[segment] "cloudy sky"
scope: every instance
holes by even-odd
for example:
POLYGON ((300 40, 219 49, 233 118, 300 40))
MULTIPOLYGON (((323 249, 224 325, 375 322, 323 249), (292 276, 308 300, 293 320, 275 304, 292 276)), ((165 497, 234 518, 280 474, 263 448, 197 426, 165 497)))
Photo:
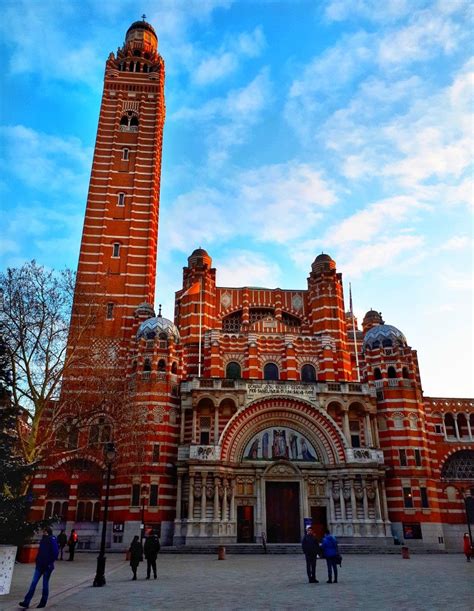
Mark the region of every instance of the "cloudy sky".
POLYGON ((369 307, 381 311, 386 321, 400 328, 418 351, 425 394, 436 396, 473 396, 472 321, 472 119, 473 85, 472 4, 466 0, 331 0, 325 1, 271 0, 113 0, 3 0, 0 39, 2 92, 0 197, 2 210, 1 267, 14 266, 32 258, 54 268, 76 267, 106 58, 122 44, 127 27, 144 12, 158 33, 160 54, 165 58, 167 115, 164 140, 157 294, 165 315, 172 316, 174 291, 180 287, 183 266, 194 247, 206 247, 217 269, 219 285, 305 288, 312 260, 322 251, 330 253, 344 277, 347 300, 348 282, 352 283, 355 312, 360 321, 369 307))

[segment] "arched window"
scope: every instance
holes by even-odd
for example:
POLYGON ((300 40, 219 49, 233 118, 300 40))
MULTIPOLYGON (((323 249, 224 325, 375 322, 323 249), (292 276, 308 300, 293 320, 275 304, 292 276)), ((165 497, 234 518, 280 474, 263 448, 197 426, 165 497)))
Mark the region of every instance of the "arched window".
POLYGON ((127 148, 123 148, 122 151, 122 160, 129 160, 129 149, 127 148))
POLYGON ((235 362, 229 362, 226 367, 226 372, 225 377, 228 379, 240 379, 241 377, 241 367, 239 363, 235 362))
POLYGON ((403 367, 402 372, 402 377, 405 379, 409 379, 409 371, 407 367, 403 367))
POLYGON ((301 380, 304 382, 316 382, 316 371, 314 366, 310 364, 306 364, 302 367, 301 374, 301 380))
POLYGON ((78 485, 77 494, 78 501, 77 506, 76 521, 79 522, 85 521, 86 522, 99 522, 100 502, 100 491, 101 489, 100 484, 86 482, 78 485))
POLYGON ((445 426, 447 438, 448 437, 456 438, 456 432, 453 415, 449 413, 446 413, 444 417, 445 426))
POLYGON ((172 363, 171 372, 172 374, 176 374, 177 372, 177 363, 175 362, 172 363))
POLYGON ((393 379, 397 377, 396 370, 393 366, 389 366, 387 371, 387 375, 389 379, 393 379))
POLYGON ((110 424, 104 417, 100 417, 97 421, 92 424, 89 431, 89 445, 101 444, 106 443, 111 441, 112 437, 112 428, 110 424))
POLYGON ((158 362, 158 367, 157 365, 158 371, 163 372, 166 370, 166 362, 164 359, 160 359, 158 362))
POLYGON ((378 368, 378 367, 374 369, 374 379, 377 380, 381 380, 382 378, 382 374, 380 368, 378 368))
POLYGON ((382 346, 385 347, 392 347, 392 340, 390 339, 384 339, 382 342, 382 346))
POLYGON ((113 248, 112 257, 117 258, 120 256, 120 243, 116 242, 114 243, 113 244, 113 248))
POLYGON ((143 370, 145 372, 151 372, 152 369, 151 364, 151 360, 148 358, 147 357, 144 361, 143 370))
POLYGON ((278 380, 279 378, 279 371, 277 365, 273 363, 267 363, 264 367, 264 372, 263 370, 265 380, 278 380))
POLYGON ((469 480, 471 483, 474 479, 474 450, 462 450, 457 452, 456 452, 448 458, 443 466, 441 473, 441 477, 444 479, 453 480, 469 480))
MULTIPOLYGON (((122 116, 120 122, 120 131, 131 132, 136 132, 138 129, 138 117, 135 113, 131 111, 127 111, 127 113, 122 116)), ((130 70, 133 71, 132 64, 130 64, 130 70)))
POLYGON ((71 418, 67 418, 65 422, 60 425, 57 431, 57 442, 64 447, 69 450, 76 449, 78 446, 79 431, 76 423, 71 418))

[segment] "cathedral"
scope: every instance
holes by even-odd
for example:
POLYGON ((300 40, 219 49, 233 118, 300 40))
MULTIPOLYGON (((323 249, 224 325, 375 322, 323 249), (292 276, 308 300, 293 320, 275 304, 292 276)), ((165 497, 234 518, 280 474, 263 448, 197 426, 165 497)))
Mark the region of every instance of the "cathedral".
POLYGON ((423 396, 417 354, 402 331, 371 309, 359 324, 344 299, 342 278, 332 257, 321 252, 308 265, 307 286, 291 289, 218 286, 211 256, 201 246, 191 252, 183 269, 182 287, 176 294, 173 322, 154 309, 163 132, 165 118, 164 65, 154 28, 144 20, 130 25, 123 46, 108 56, 80 251, 68 353, 73 364, 65 371, 61 400, 66 407, 50 454, 34 481, 34 517, 60 516, 60 528, 78 530, 80 549, 97 549, 100 541, 108 467, 111 475, 106 543, 109 550, 126 550, 135 534, 157 531, 164 546, 195 546, 299 542, 309 521, 319 537, 327 527, 344 543, 379 548, 407 542, 416 549, 459 550, 474 489, 474 400, 423 396), (114 464, 107 463, 103 446, 114 442, 114 464))

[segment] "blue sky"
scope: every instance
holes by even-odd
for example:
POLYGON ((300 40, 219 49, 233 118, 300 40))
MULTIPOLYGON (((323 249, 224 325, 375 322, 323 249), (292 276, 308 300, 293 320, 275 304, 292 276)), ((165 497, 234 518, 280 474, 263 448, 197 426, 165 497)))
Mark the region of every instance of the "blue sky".
POLYGON ((348 281, 352 282, 355 314, 360 318, 371 307, 381 311, 386 321, 401 329, 418 352, 425 395, 474 397, 472 333, 472 119, 473 85, 472 4, 461 0, 420 1, 412 0, 245 1, 217 0, 184 1, 74 0, 4 0, 0 37, 2 91, 0 192, 2 218, 1 267, 14 266, 32 258, 47 266, 76 268, 106 57, 122 45, 127 27, 144 12, 158 33, 160 54, 165 58, 167 116, 164 139, 157 294, 165 315, 172 316, 174 293, 181 285, 182 268, 194 247, 206 247, 217 269, 219 285, 305 288, 312 261, 322 251, 330 253, 343 274, 348 302, 348 281))

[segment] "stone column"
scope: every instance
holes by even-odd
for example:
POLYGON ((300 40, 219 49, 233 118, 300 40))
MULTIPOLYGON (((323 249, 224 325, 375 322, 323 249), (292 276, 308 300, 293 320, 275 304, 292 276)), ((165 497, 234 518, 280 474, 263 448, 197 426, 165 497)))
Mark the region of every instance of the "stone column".
POLYGON ((443 414, 442 419, 442 423, 444 435, 445 440, 447 440, 447 432, 446 428, 445 419, 446 414, 443 414))
POLYGON ((354 479, 351 479, 350 482, 351 501, 352 511, 352 517, 354 532, 354 536, 360 536, 360 532, 358 520, 357 509, 357 504, 355 494, 354 483, 354 479))
POLYGON ((382 503, 384 515, 384 521, 387 522, 389 521, 389 514, 388 505, 385 487, 382 480, 381 484, 382 502, 382 503))
POLYGON ((223 489, 222 510, 222 522, 226 522, 228 518, 227 517, 228 504, 227 500, 228 500, 227 492, 228 486, 224 483, 225 481, 224 479, 223 484, 223 489))
POLYGON ((219 479, 215 476, 214 483, 214 521, 219 521, 220 519, 219 504, 219 479))
POLYGON ((262 497, 261 490, 262 482, 261 478, 258 474, 255 479, 256 497, 256 536, 261 535, 263 530, 262 517, 262 497))
POLYGON ((469 412, 466 416, 467 426, 469 438, 471 440, 473 440, 473 435, 470 423, 470 415, 469 412))
POLYGON ((369 412, 365 412, 365 434, 366 446, 371 447, 373 446, 372 432, 371 431, 370 416, 369 412))
POLYGON ((334 500, 333 495, 333 482, 331 479, 329 482, 329 489, 330 511, 330 522, 333 524, 337 523, 336 522, 336 516, 334 500))
POLYGON ((184 408, 181 412, 180 432, 180 443, 182 444, 184 443, 185 429, 186 410, 184 408))
POLYGON ((376 520, 378 524, 378 536, 385 536, 385 530, 383 522, 381 502, 379 484, 378 478, 374 483, 375 487, 375 492, 376 496, 375 501, 376 516, 376 520))
POLYGON ((343 480, 340 480, 339 484, 340 488, 339 493, 339 498, 341 509, 341 520, 342 522, 346 522, 346 517, 345 502, 343 490, 344 489, 344 485, 343 480))
POLYGON ((205 528, 207 505, 207 496, 206 491, 207 473, 202 471, 201 476, 201 486, 202 490, 201 495, 201 517, 200 515, 201 523, 200 528, 201 536, 205 536, 205 528))
POLYGON ((364 519, 366 522, 369 518, 368 504, 367 489, 367 482, 364 478, 363 483, 363 501, 364 515, 364 519))
POLYGON ((460 440, 460 436, 458 424, 457 419, 458 414, 453 414, 454 425, 455 429, 455 434, 457 439, 460 440))
POLYGON ((236 521, 236 517, 235 512, 236 514, 235 505, 235 491, 236 483, 234 478, 233 477, 230 481, 231 488, 230 511, 229 519, 232 525, 232 534, 236 536, 236 529, 235 531, 236 521))
POLYGON ((352 447, 351 440, 349 421, 349 419, 348 408, 343 408, 343 430, 344 436, 345 436, 349 447, 352 447))
POLYGON ((377 418, 374 416, 372 420, 372 430, 373 434, 374 444, 376 448, 380 448, 380 442, 378 430, 378 425, 377 418))
POLYGON ((194 406, 193 408, 192 423, 192 437, 191 441, 192 443, 196 443, 197 422, 197 410, 194 406))
POLYGON ((190 480, 189 489, 188 514, 188 520, 191 521, 194 519, 194 475, 193 475, 188 479, 190 480))
POLYGON ((219 435, 219 410, 218 406, 215 407, 214 418, 214 445, 218 445, 219 435))
POLYGON ((178 474, 177 483, 177 487, 176 508, 176 520, 181 520, 181 516, 182 494, 182 488, 183 476, 182 474, 178 474))

